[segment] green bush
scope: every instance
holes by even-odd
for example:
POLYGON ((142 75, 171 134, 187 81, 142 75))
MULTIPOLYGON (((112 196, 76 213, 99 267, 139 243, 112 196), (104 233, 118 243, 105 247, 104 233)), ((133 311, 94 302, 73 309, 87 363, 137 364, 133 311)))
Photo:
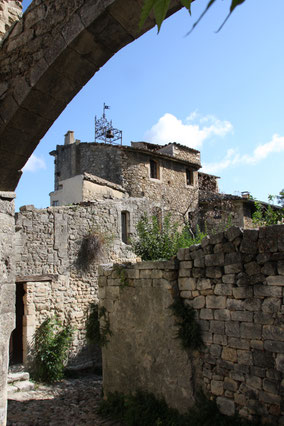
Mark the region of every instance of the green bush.
POLYGON ((253 213, 252 218, 254 224, 258 226, 267 226, 282 223, 284 218, 284 207, 280 208, 273 207, 273 202, 279 197, 270 195, 268 197, 268 205, 263 205, 257 200, 254 202, 256 211, 253 213))
POLYGON ((176 255, 179 248, 189 247, 191 245, 200 243, 206 234, 201 233, 198 228, 197 235, 193 237, 187 226, 183 226, 182 230, 179 232, 179 224, 171 222, 171 216, 169 213, 165 218, 161 227, 157 219, 154 215, 150 221, 147 215, 145 215, 141 218, 137 225, 137 238, 131 242, 133 251, 144 260, 167 260, 176 255))
POLYGON ((33 343, 31 373, 31 377, 36 381, 51 383, 61 380, 64 375, 64 362, 66 361, 71 343, 73 330, 69 325, 63 327, 61 323, 55 316, 51 318, 47 318, 37 329, 34 336, 33 343))

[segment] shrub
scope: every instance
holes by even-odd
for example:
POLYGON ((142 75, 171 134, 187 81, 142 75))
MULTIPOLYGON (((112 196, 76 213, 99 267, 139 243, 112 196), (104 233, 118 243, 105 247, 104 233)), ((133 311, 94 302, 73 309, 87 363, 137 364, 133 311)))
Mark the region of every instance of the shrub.
POLYGON ((202 239, 206 234, 202 233, 198 229, 197 234, 194 238, 186 225, 184 226, 180 232, 178 229, 180 224, 171 222, 171 216, 169 213, 165 218, 161 227, 157 219, 154 215, 150 221, 147 215, 145 215, 141 218, 137 225, 137 238, 131 242, 133 251, 144 260, 167 260, 176 255, 179 248, 189 247, 191 245, 200 243, 202 239))
POLYGON ((31 376, 34 380, 48 383, 52 383, 61 380, 64 375, 64 362, 66 361, 71 343, 73 329, 68 325, 63 328, 61 322, 55 317, 45 319, 43 322, 37 329, 34 336, 33 341, 31 376))
POLYGON ((253 213, 252 218, 254 224, 258 226, 267 226, 282 223, 284 218, 284 207, 281 208, 273 206, 273 201, 279 197, 270 195, 268 197, 268 204, 264 205, 257 201, 254 202, 256 211, 253 213))

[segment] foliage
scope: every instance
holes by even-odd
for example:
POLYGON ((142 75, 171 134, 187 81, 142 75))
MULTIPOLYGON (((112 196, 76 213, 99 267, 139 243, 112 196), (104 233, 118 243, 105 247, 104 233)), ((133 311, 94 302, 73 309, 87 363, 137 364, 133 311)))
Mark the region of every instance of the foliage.
POLYGON ((97 344, 101 347, 108 343, 108 336, 111 336, 110 324, 106 309, 103 307, 99 308, 99 306, 95 303, 91 303, 90 306, 89 312, 86 323, 86 335, 87 341, 91 344, 97 344), (100 326, 100 319, 105 324, 100 326))
POLYGON ((284 189, 282 189, 279 194, 279 196, 277 196, 277 200, 279 204, 283 207, 284 207, 284 189))
POLYGON ((165 218, 162 226, 159 225, 157 218, 153 216, 151 221, 146 214, 141 218, 137 225, 137 236, 136 240, 131 241, 132 249, 134 252, 144 260, 154 260, 169 259, 176 255, 179 248, 189 247, 191 245, 200 243, 206 234, 202 233, 198 230, 196 237, 193 237, 187 226, 183 227, 182 231, 178 231, 179 224, 171 222, 171 216, 169 213, 165 218))
POLYGON ((196 350, 203 346, 202 335, 200 324, 196 321, 195 316, 196 312, 194 310, 191 306, 185 304, 182 298, 178 297, 170 307, 174 314, 179 320, 175 323, 178 327, 177 338, 180 338, 184 349, 191 349, 196 350))
POLYGON ((114 264, 113 268, 114 270, 117 274, 120 280, 121 286, 122 288, 127 287, 129 286, 129 282, 127 278, 127 275, 126 270, 124 265, 114 264))
POLYGON ((268 195, 268 200, 269 204, 265 205, 256 200, 254 203, 256 211, 253 213, 252 218, 254 224, 258 226, 265 226, 277 224, 283 222, 284 216, 284 207, 280 208, 273 207, 272 204, 275 199, 277 199, 277 196, 268 195))
MULTIPOLYGON (((166 16, 170 6, 171 0, 144 0, 144 2, 141 13, 139 27, 142 28, 147 18, 153 9, 155 19, 159 32, 162 24, 166 16)), ((237 6, 245 2, 245 0, 231 0, 231 3, 229 13, 224 21, 218 30, 219 31, 223 26, 237 6)), ((193 25, 191 29, 188 34, 192 31, 204 16, 206 13, 217 0, 210 0, 207 5, 205 9, 197 20, 193 25)), ((194 0, 180 0, 181 5, 186 7, 191 16, 191 5, 194 0)))
POLYGON ((247 426, 261 423, 253 423, 238 416, 229 417, 221 414, 216 404, 215 400, 209 400, 201 393, 197 395, 195 407, 191 408, 186 414, 181 414, 176 410, 168 406, 164 399, 158 399, 152 394, 138 390, 134 395, 124 395, 120 393, 110 393, 106 399, 101 402, 99 409, 99 414, 106 418, 110 418, 116 421, 122 422, 125 426, 247 426))
POLYGON ((71 344, 73 331, 70 325, 63 326, 56 316, 45 319, 41 325, 37 329, 34 336, 33 343, 31 373, 31 375, 34 380, 48 383, 52 383, 61 380, 64 375, 64 363, 67 359, 69 349, 71 344))
POLYGON ((80 249, 78 253, 77 264, 78 267, 85 271, 89 269, 89 267, 95 260, 99 260, 103 254, 103 250, 104 246, 108 245, 112 239, 112 235, 111 237, 99 231, 95 230, 91 230, 83 239, 80 249))

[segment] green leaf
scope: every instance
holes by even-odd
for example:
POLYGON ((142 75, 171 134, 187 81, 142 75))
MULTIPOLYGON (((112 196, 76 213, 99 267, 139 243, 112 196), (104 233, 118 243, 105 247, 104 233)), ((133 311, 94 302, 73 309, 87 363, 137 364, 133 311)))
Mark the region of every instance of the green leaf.
POLYGON ((199 23, 204 16, 212 5, 214 4, 216 0, 210 0, 208 4, 207 5, 207 6, 198 19, 193 25, 191 29, 186 35, 186 36, 190 34, 199 23))
POLYGON ((219 32, 223 27, 229 18, 236 7, 243 3, 244 3, 245 0, 232 0, 231 6, 230 7, 230 11, 226 18, 222 24, 218 29, 217 32, 219 32))
POLYGON ((191 6, 192 0, 180 0, 181 4, 186 8, 187 8, 191 16, 191 6))
POLYGON ((166 16, 167 12, 169 8, 170 0, 155 0, 154 5, 154 12, 156 23, 158 27, 158 33, 159 33, 161 26, 166 16))
POLYGON ((232 2, 230 8, 230 13, 232 13, 235 8, 241 4, 244 3, 245 0, 232 0, 232 2))
POLYGON ((154 5, 155 1, 156 0, 144 0, 143 8, 142 9, 139 24, 139 29, 141 30, 144 24, 152 9, 154 5))

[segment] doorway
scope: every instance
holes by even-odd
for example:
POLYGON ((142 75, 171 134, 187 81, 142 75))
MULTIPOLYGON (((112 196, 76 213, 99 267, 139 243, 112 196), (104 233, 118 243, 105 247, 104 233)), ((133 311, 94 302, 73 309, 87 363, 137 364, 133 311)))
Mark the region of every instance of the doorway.
POLYGON ((10 340, 9 352, 10 356, 10 365, 21 364, 23 363, 23 329, 24 307, 24 299, 25 291, 23 282, 16 282, 16 298, 15 302, 16 312, 16 326, 11 335, 10 340))

